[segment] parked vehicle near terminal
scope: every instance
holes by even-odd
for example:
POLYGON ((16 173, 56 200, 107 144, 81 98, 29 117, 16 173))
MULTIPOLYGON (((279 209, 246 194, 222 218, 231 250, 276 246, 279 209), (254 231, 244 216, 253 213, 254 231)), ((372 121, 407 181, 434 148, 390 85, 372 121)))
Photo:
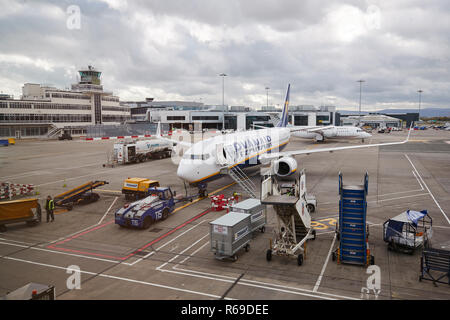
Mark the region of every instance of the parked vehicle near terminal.
POLYGON ((113 158, 120 164, 143 162, 149 159, 161 159, 166 158, 171 156, 171 152, 172 146, 168 141, 157 139, 151 139, 153 140, 131 141, 132 142, 123 141, 114 145, 113 150, 113 158))
POLYGON ((122 189, 122 194, 124 194, 126 200, 136 200, 144 198, 148 196, 150 191, 150 188, 155 187, 160 187, 159 181, 155 180, 151 180, 146 178, 127 178, 124 182, 122 189))
POLYGON ((146 229, 150 227, 150 225, 157 221, 166 219, 175 209, 175 198, 176 194, 168 187, 155 187, 149 189, 150 196, 132 203, 128 204, 116 211, 115 216, 115 223, 122 227, 134 227, 146 229))
POLYGON ((62 135, 57 138, 60 140, 71 140, 73 139, 70 133, 70 131, 64 131, 62 135))

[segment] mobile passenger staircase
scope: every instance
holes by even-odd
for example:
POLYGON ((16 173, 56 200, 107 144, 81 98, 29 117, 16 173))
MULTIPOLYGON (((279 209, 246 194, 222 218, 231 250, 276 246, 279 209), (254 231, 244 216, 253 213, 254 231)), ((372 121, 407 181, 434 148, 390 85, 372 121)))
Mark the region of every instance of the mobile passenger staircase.
POLYGON ((274 239, 270 243, 270 247, 266 253, 266 258, 269 262, 273 255, 286 256, 293 257, 297 256, 297 261, 298 265, 302 265, 305 257, 306 241, 309 239, 315 239, 316 234, 311 225, 311 220, 306 203, 306 177, 303 169, 295 180, 293 187, 288 193, 282 194, 282 189, 277 180, 276 175, 271 172, 267 175, 262 176, 261 185, 261 204, 272 205, 276 213, 277 223, 274 239))
POLYGON ((340 196, 339 207, 339 221, 336 227, 337 238, 339 241, 339 246, 332 255, 332 260, 341 263, 364 265, 366 266, 374 264, 374 258, 370 253, 368 240, 369 232, 369 228, 366 221, 367 207, 368 179, 367 171, 364 177, 364 185, 343 185, 342 177, 342 173, 339 173, 339 192, 340 196))
POLYGON ((217 155, 216 159, 217 163, 221 166, 220 174, 225 174, 230 176, 251 198, 257 198, 256 192, 256 186, 251 180, 243 171, 238 165, 230 166, 230 161, 227 159, 231 159, 231 156, 227 154, 222 144, 219 144, 216 151, 217 155))

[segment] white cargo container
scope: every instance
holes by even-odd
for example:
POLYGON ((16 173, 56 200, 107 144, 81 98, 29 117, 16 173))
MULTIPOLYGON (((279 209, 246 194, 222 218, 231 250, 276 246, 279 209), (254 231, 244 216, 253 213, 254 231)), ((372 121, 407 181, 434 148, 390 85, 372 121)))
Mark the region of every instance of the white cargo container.
POLYGON ((230 258, 235 261, 237 260, 237 251, 244 247, 247 252, 249 249, 249 243, 252 237, 251 224, 251 219, 249 214, 233 212, 231 212, 211 222, 210 223, 210 229, 211 251, 213 251, 217 259, 230 258))

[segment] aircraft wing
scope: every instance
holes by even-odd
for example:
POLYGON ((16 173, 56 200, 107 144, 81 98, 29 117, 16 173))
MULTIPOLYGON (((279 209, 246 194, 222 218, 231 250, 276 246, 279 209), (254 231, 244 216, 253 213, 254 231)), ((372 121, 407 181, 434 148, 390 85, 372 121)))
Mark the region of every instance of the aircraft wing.
POLYGON ((263 162, 267 162, 274 159, 278 159, 282 157, 287 157, 305 154, 309 155, 307 154, 322 152, 331 152, 335 151, 355 149, 364 148, 384 146, 393 145, 403 144, 408 142, 412 129, 410 128, 407 138, 403 141, 397 142, 384 143, 372 144, 352 146, 337 147, 325 148, 309 150, 296 150, 283 152, 273 153, 267 153, 260 155, 259 159, 263 162))
POLYGON ((159 121, 158 123, 156 135, 156 137, 162 140, 168 141, 169 142, 175 145, 179 145, 177 144, 187 147, 191 147, 192 145, 192 143, 183 141, 178 141, 168 138, 162 136, 161 133, 161 124, 159 121))

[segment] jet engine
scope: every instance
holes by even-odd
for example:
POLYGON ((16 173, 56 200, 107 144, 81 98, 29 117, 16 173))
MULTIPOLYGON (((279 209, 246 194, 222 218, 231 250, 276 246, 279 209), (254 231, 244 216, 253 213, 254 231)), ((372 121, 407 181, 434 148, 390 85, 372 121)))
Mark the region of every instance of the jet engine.
POLYGON ((275 173, 280 177, 286 177, 296 172, 297 168, 297 162, 294 158, 290 157, 283 157, 276 161, 275 160, 274 167, 275 173))
POLYGON ((337 131, 336 127, 334 127, 324 130, 324 136, 328 138, 329 137, 336 137, 337 135, 337 131))

